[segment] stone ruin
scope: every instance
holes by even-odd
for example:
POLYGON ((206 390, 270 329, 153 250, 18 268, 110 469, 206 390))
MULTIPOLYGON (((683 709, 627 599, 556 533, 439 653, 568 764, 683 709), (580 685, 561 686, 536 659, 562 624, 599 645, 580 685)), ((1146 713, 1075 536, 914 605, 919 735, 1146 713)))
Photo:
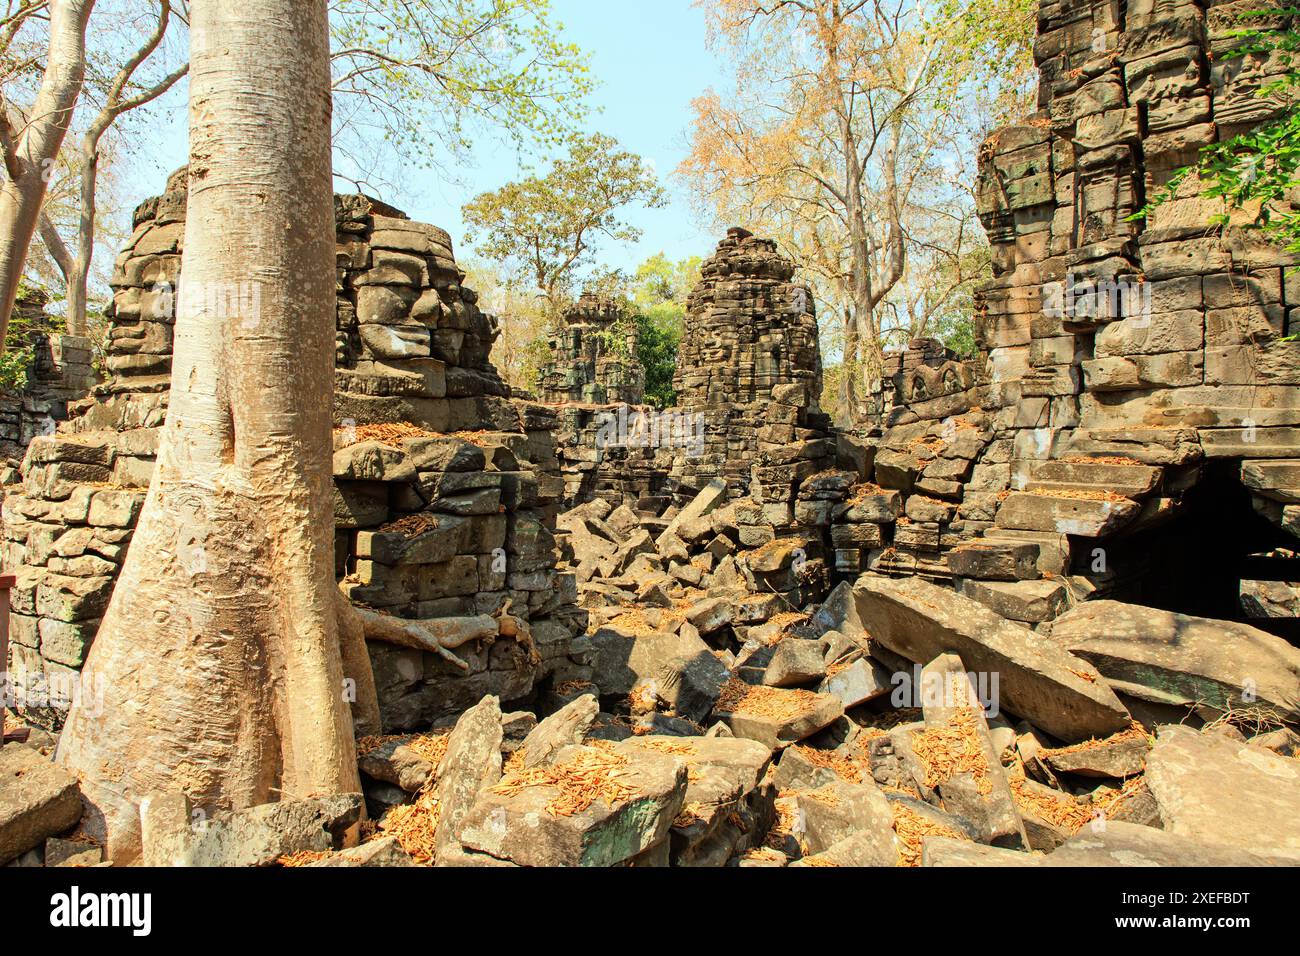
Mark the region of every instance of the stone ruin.
POLYGON ((935 339, 924 338, 911 340, 905 350, 885 352, 882 363, 881 396, 879 402, 881 419, 888 420, 895 406, 922 401, 931 396, 961 391, 973 384, 974 370, 971 365, 960 360, 957 354, 935 339))
MULTIPOLYGON (((875 481, 903 499, 869 568, 947 581, 1013 619, 1041 624, 1080 599, 1112 596, 1215 617, 1239 617, 1241 579, 1295 580, 1286 550, 1294 546, 1300 429, 1300 345, 1289 340, 1300 299, 1286 252, 1241 229, 1206 230, 1215 207, 1190 186, 1143 223, 1130 218, 1203 144, 1275 115, 1276 105, 1253 94, 1280 66, 1257 57, 1225 59, 1246 4, 1163 3, 1127 7, 1097 1, 1089 4, 1044 3, 1039 16, 1040 112, 992 135, 982 148, 977 206, 993 246, 994 279, 977 295, 979 362, 906 371, 875 460, 875 481), (1025 582, 988 580, 973 567, 972 544, 982 553, 1035 554, 1038 572, 1025 582)), ((1296 633, 1286 622, 1264 620, 1260 625, 1296 633)))
POLYGON ((813 297, 807 286, 793 281, 795 264, 778 252, 774 241, 757 238, 744 229, 733 229, 701 267, 701 280, 688 299, 686 329, 680 348, 674 384, 682 410, 704 418, 705 443, 703 453, 677 457, 672 476, 693 488, 717 476, 726 479, 736 493, 748 490, 754 457, 764 439, 780 442, 809 439, 795 430, 828 432, 830 422, 819 411, 822 371, 813 297), (770 417, 770 403, 778 386, 795 386, 800 412, 778 420, 770 417))
MULTIPOLYGON (((1294 865, 1300 858, 1300 651, 1277 635, 1294 623, 1295 538, 1300 532, 1300 355, 1292 258, 1237 229, 1206 231, 1207 203, 1188 192, 1142 223, 1128 218, 1204 142, 1274 115, 1254 93, 1278 64, 1222 57, 1247 3, 1045 1, 1039 14, 1040 111, 991 135, 981 152, 978 208, 993 245, 994 276, 977 297, 977 360, 962 362, 925 340, 888 360, 882 433, 866 441, 833 430, 817 406, 820 366, 813 302, 773 243, 734 229, 702 270, 678 364, 679 413, 704 422, 698 448, 626 441, 653 413, 597 389, 600 353, 562 337, 545 403, 513 402, 486 360, 493 329, 461 284, 446 236, 359 196, 340 200, 338 571, 353 597, 403 616, 459 615, 513 601, 527 611, 539 660, 509 640, 468 654, 469 676, 416 652, 371 645, 387 730, 418 730, 361 741, 364 805, 380 829, 362 848, 342 851, 325 835, 242 842, 228 835, 272 826, 244 812, 216 818, 211 839, 192 836, 183 794, 161 803, 145 858, 262 865, 894 866, 1294 865), (600 437, 619 408, 628 424, 600 437)), ((72 667, 100 612, 130 533, 166 400, 170 324, 146 319, 161 279, 175 283, 182 198, 175 187, 144 209, 120 273, 111 378, 56 436, 35 439, 5 514, 10 563, 25 560, 15 597, 15 666, 72 667)), ((45 780, 43 835, 65 832, 75 780, 45 780)), ((361 815, 362 796, 306 802, 325 832, 361 815)), ((40 759, 8 747, 1 756, 35 779, 40 759)), ((0 860, 34 850, 10 840, 0 818, 0 860)), ((57 836, 44 846, 46 863, 71 852, 57 836)), ((577 324, 599 327, 602 310, 582 307, 577 324)))
POLYGON ((0 395, 0 488, 17 480, 18 467, 29 443, 34 437, 53 433, 60 421, 66 420, 69 401, 82 397, 95 382, 91 341, 84 337, 48 332, 41 327, 48 326, 45 310, 49 299, 44 293, 30 292, 16 301, 14 309, 15 322, 23 320, 31 330, 28 335, 33 352, 33 361, 28 373, 26 385, 16 393, 0 395))
MULTIPOLYGON (((386 727, 417 727, 459 712, 490 693, 511 700, 528 697, 548 674, 585 673, 571 658, 576 621, 574 579, 556 572, 552 537, 559 489, 550 435, 555 422, 546 409, 513 402, 488 357, 497 332, 455 263, 448 234, 363 196, 337 196, 338 284, 334 475, 337 575, 352 601, 397 617, 420 620, 495 614, 504 607, 530 623, 531 644, 482 642, 461 650, 464 667, 416 650, 375 644, 371 648, 386 727)), ((166 192, 135 211, 135 232, 116 264, 107 362, 110 378, 71 408, 71 418, 58 434, 33 438, 23 465, 21 486, 4 501, 6 566, 18 569, 11 616, 14 680, 21 686, 58 688, 83 663, 112 590, 148 485, 167 402, 186 195, 184 171, 172 176, 166 192)), ((30 713, 52 728, 62 719, 60 707, 30 713)), ((255 295, 251 288, 222 291, 232 297, 255 295)))
POLYGON ((644 404, 645 372, 638 359, 639 332, 636 326, 611 298, 586 292, 562 317, 561 324, 548 336, 552 360, 541 369, 540 388, 542 401, 547 404, 640 405, 644 404))
POLYGON ((654 449, 623 441, 629 414, 643 417, 653 412, 645 403, 645 372, 639 361, 639 329, 613 298, 587 292, 562 316, 562 322, 548 338, 552 358, 540 371, 541 402, 553 407, 557 417, 556 452, 565 486, 563 502, 568 507, 601 495, 621 502, 625 496, 634 500, 657 493, 663 476, 656 467, 654 449))

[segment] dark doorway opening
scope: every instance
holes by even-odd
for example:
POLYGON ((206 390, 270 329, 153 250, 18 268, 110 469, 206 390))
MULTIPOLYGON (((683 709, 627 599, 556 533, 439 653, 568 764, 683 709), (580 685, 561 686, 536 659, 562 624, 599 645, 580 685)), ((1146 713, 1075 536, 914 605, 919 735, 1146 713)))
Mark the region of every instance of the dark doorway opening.
MULTIPOLYGON (((1238 461, 1213 460, 1202 463, 1200 478, 1183 496, 1181 506, 1166 520, 1145 529, 1095 542, 1105 553, 1115 584, 1105 597, 1184 614, 1246 623, 1300 644, 1300 621, 1292 619, 1248 617, 1241 603, 1241 582, 1254 580, 1300 582, 1300 561, 1292 555, 1300 542, 1254 510, 1251 493, 1240 481, 1238 461)), ((1078 548, 1082 560, 1092 548, 1078 548)))

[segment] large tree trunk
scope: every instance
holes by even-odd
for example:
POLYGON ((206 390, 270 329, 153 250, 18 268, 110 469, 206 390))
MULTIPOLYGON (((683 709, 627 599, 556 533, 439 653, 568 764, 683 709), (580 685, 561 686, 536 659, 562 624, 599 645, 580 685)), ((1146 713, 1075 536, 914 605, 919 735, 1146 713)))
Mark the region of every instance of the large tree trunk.
POLYGON ((183 790, 206 811, 360 789, 340 655, 333 564, 330 445, 335 311, 327 17, 325 0, 196 0, 192 6, 189 199, 170 403, 153 480, 125 565, 84 671, 97 691, 71 711, 57 757, 80 775, 87 798, 102 814, 111 858, 128 859, 139 853, 139 801, 155 792, 183 790))
POLYGON ((0 347, 1 351, 31 243, 38 226, 51 166, 63 143, 84 81, 85 67, 85 30, 95 0, 53 0, 50 6, 49 45, 44 75, 29 121, 14 145, 14 168, 9 179, 0 186, 0 347))
POLYGON ((842 372, 838 386, 836 426, 847 431, 858 424, 858 352, 857 329, 851 306, 845 306, 842 315, 843 339, 843 355, 842 372))
POLYGON ((69 335, 84 336, 87 332, 87 298, 95 235, 95 222, 97 214, 96 199, 99 155, 97 146, 98 136, 88 133, 85 139, 94 141, 90 149, 83 149, 82 166, 79 185, 80 199, 76 252, 67 281, 67 328, 69 335))

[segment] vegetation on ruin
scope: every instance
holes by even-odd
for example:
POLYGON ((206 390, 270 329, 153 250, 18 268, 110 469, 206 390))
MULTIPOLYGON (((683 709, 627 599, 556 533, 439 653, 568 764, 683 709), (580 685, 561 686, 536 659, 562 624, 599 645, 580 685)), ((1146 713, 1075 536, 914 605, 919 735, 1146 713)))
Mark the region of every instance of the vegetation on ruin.
POLYGON ((1198 183, 1202 197, 1220 199, 1227 210, 1210 218, 1211 226, 1243 225, 1261 232, 1293 254, 1300 254, 1300 211, 1292 204, 1300 185, 1300 65, 1295 62, 1300 50, 1300 34, 1293 27, 1300 8, 1284 7, 1242 12, 1243 19, 1263 21, 1261 25, 1229 31, 1226 37, 1239 41, 1226 55, 1226 59, 1273 58, 1283 69, 1281 76, 1259 87, 1255 94, 1277 105, 1280 115, 1249 130, 1203 147, 1199 162, 1180 168, 1135 218, 1144 218, 1153 210, 1179 196, 1190 181, 1198 183))
POLYGON ((620 148, 615 139, 595 132, 575 138, 569 145, 568 155, 555 161, 546 175, 533 175, 477 197, 463 208, 468 242, 474 244, 479 254, 521 276, 527 276, 548 305, 551 317, 557 317, 579 271, 592 264, 600 241, 631 243, 642 234, 625 219, 624 208, 634 204, 656 209, 666 203, 666 196, 654 173, 639 156, 620 148))
POLYGON ((16 310, 8 326, 3 350, 0 354, 0 393, 19 393, 28 383, 28 376, 35 360, 33 333, 56 334, 66 331, 66 323, 61 316, 48 314, 40 310, 40 304, 48 300, 49 294, 44 288, 25 282, 20 288, 17 298, 18 303, 32 303, 30 307, 16 310))

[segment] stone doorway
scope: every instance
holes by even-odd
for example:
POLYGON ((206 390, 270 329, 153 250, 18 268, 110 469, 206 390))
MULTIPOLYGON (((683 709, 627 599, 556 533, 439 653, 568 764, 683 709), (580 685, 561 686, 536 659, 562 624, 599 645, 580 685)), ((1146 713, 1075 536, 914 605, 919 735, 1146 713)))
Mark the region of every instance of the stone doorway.
POLYGON ((1246 623, 1300 644, 1300 620, 1294 617, 1259 616, 1262 603, 1274 603, 1251 598, 1252 592, 1277 593, 1279 585, 1300 590, 1300 558, 1296 554, 1296 540, 1254 508, 1251 491, 1240 480, 1240 463, 1230 459, 1202 462, 1198 480, 1182 494, 1180 507, 1165 520, 1143 524, 1143 528, 1097 541, 1096 547, 1076 550, 1076 571, 1097 580, 1114 582, 1105 597, 1195 616, 1246 623))

